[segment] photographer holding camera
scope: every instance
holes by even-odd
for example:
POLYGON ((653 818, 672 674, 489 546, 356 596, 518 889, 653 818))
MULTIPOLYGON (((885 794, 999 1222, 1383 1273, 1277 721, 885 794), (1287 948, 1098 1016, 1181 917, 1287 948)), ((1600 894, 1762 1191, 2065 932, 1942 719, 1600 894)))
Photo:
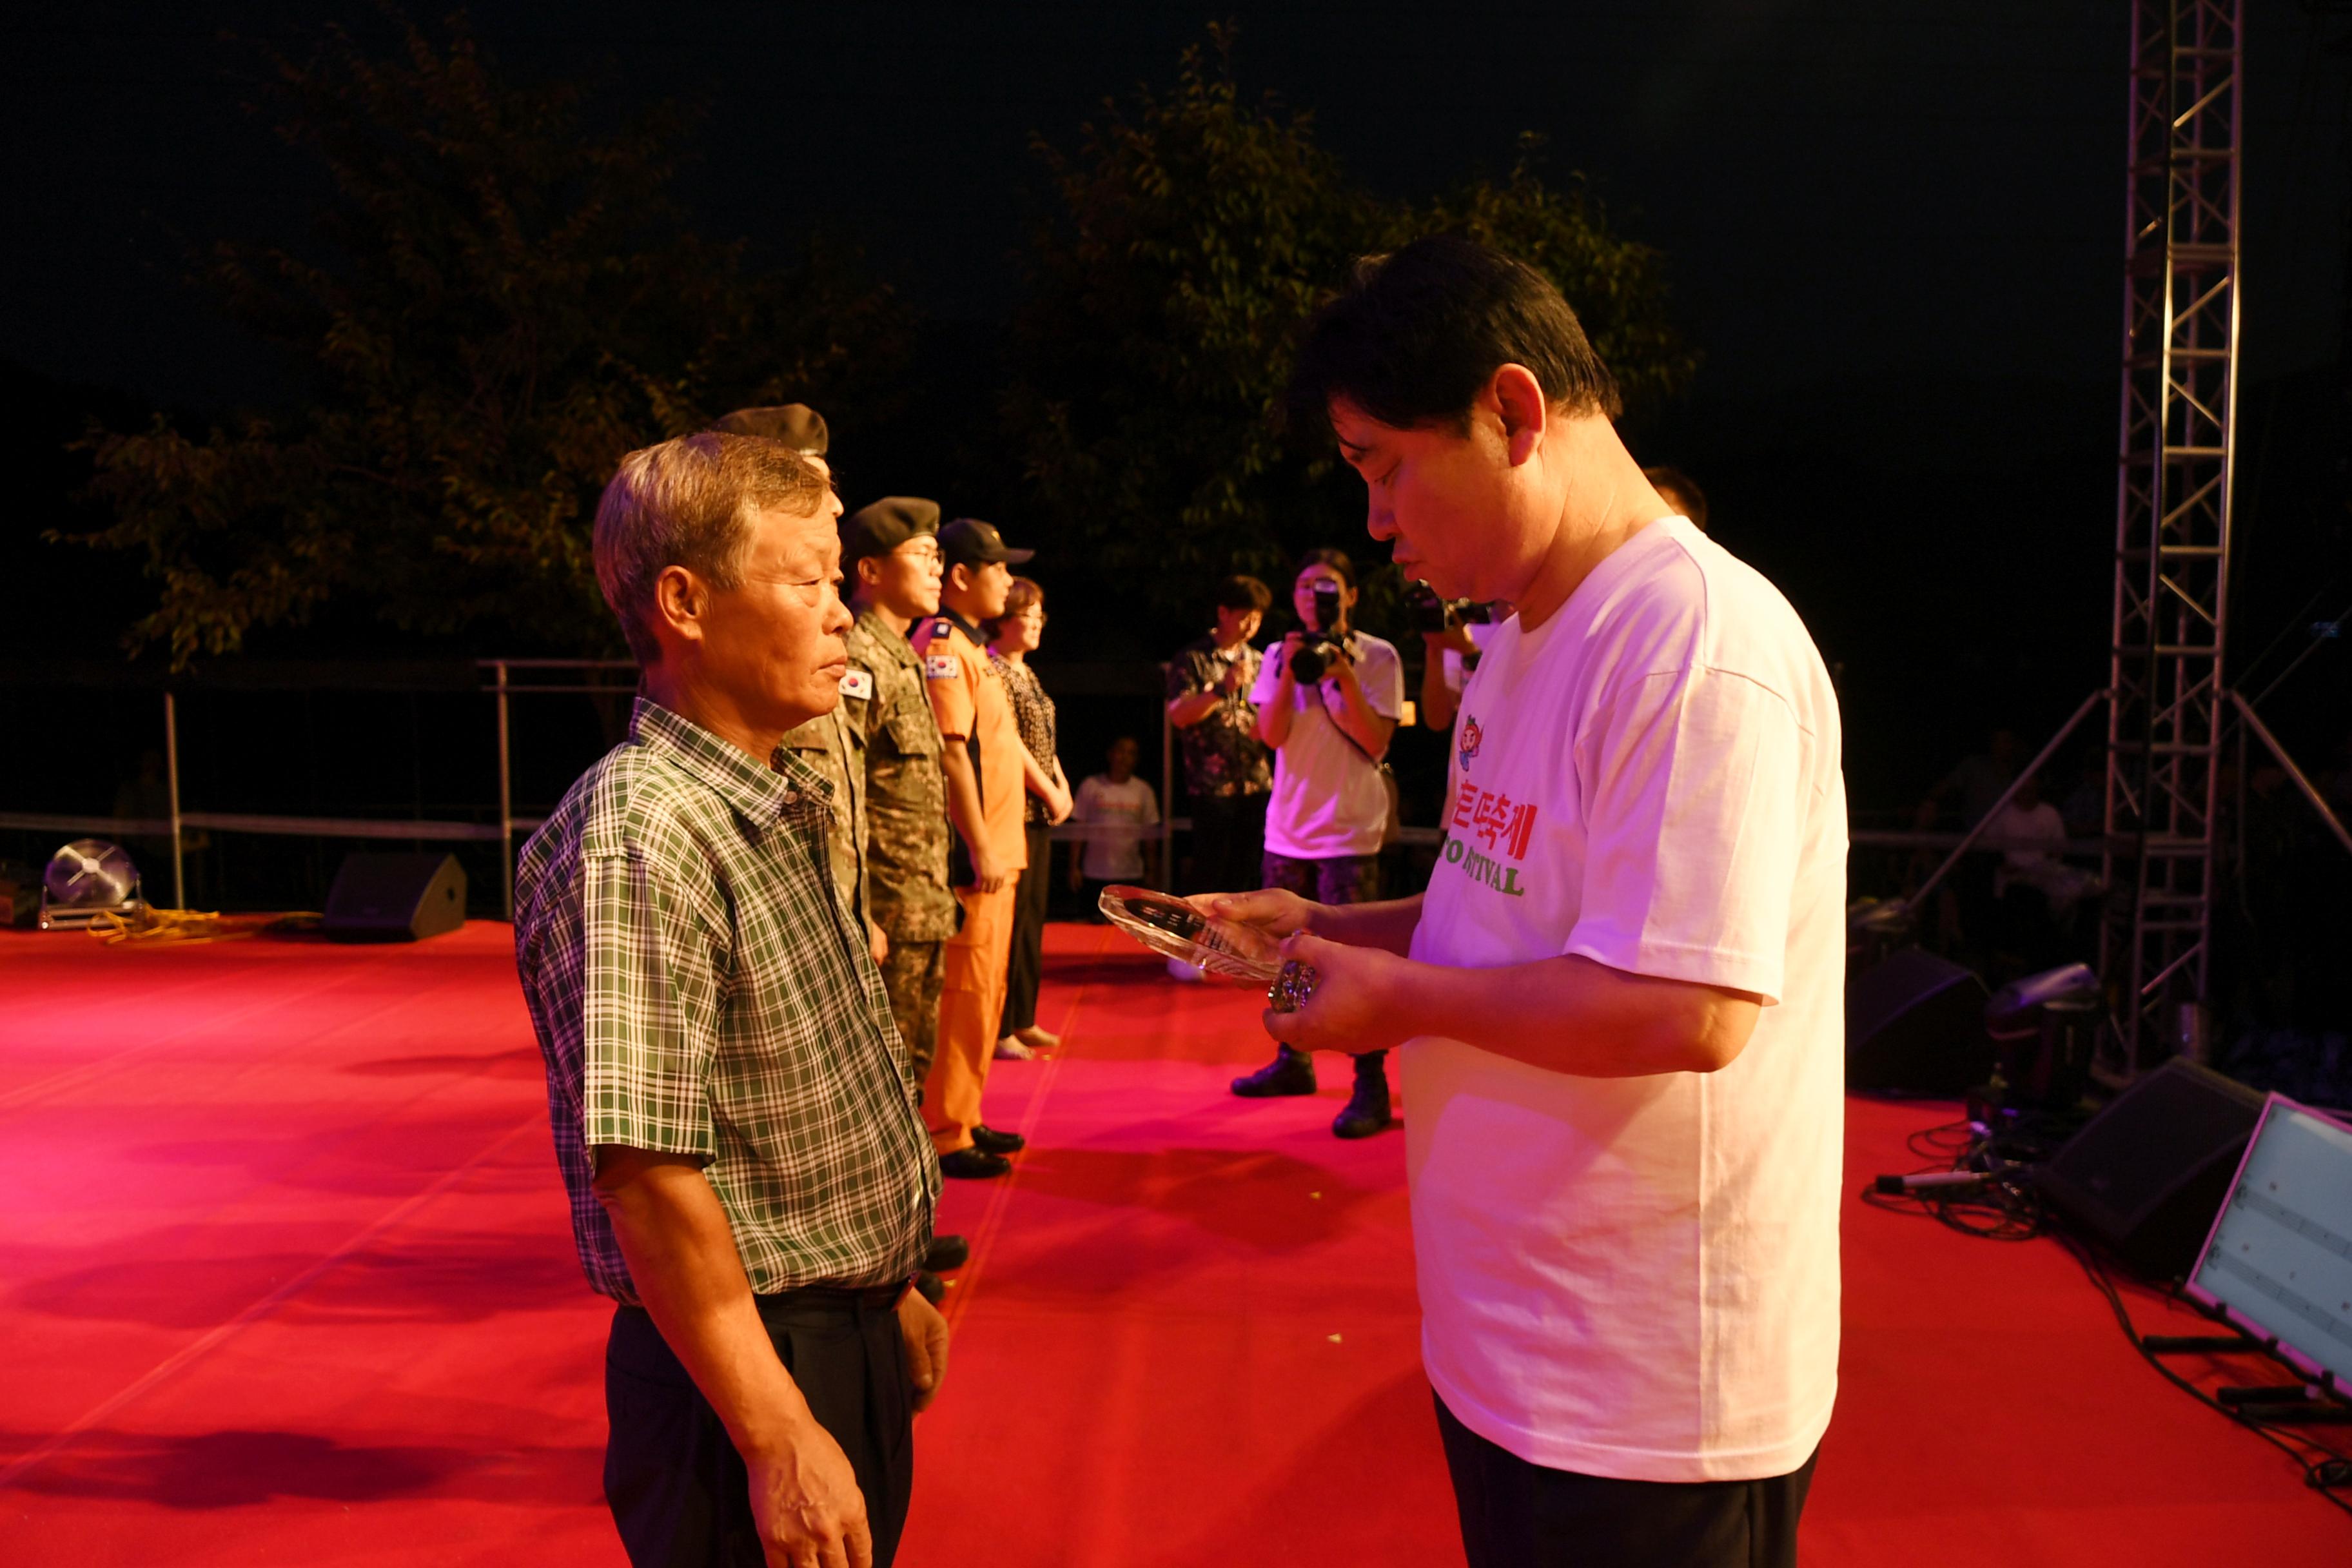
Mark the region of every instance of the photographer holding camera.
MULTIPOLYGON (((1402 666, 1397 648, 1381 638, 1350 629, 1348 617, 1358 598, 1354 567, 1343 551, 1321 548, 1300 558, 1293 586, 1293 604, 1302 626, 1267 653, 1250 696, 1258 711, 1257 737, 1276 753, 1265 837, 1263 884, 1329 906, 1368 902, 1379 897, 1379 855, 1390 805, 1381 763, 1402 710, 1402 666)), ((1332 1129, 1341 1138, 1368 1137, 1391 1124, 1383 1050, 1356 1057, 1354 1091, 1332 1129)), ((1232 1092, 1245 1099, 1313 1094, 1317 1082, 1311 1056, 1283 1045, 1268 1066, 1233 1081, 1232 1092)))
POLYGON ((1179 650, 1168 667, 1166 712, 1180 739, 1193 827, 1190 891, 1223 889, 1257 881, 1262 868, 1265 813, 1272 784, 1271 758, 1257 734, 1258 710, 1249 698, 1262 668, 1264 656, 1251 643, 1272 600, 1271 590, 1255 577, 1237 574, 1221 581, 1214 594, 1215 626, 1210 633, 1179 650))
POLYGON ((1424 646, 1424 665, 1418 702, 1419 721, 1429 730, 1442 732, 1451 729, 1469 674, 1475 670, 1486 642, 1512 612, 1507 601, 1445 600, 1425 583, 1416 581, 1408 585, 1405 602, 1410 627, 1421 636, 1424 646))

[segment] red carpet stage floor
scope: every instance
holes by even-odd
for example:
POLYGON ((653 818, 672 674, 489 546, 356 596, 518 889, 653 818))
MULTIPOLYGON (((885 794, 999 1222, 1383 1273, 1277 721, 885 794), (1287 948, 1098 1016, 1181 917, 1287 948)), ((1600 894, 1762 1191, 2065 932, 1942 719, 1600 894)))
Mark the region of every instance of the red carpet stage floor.
MULTIPOLYGON (((0 933, 0 1559, 10 1564, 619 1563, 600 1500, 602 1309, 577 1275, 546 1131, 540 1065, 498 924, 411 947, 358 949, 268 940, 157 951, 110 950, 81 936, 0 933)), ((1232 989, 1181 986, 1107 931, 1055 929, 1044 1020, 1068 1037, 1059 1059, 998 1066, 990 1117, 1035 1145, 1009 1181, 950 1186, 943 1220, 976 1247, 949 1301, 958 1331, 948 1392, 919 1426, 919 1475, 904 1563, 1144 1568, 1216 1562, 1436 1565, 1461 1562, 1417 1342, 1400 1136, 1344 1144, 1328 1135, 1344 1074, 1315 1101, 1237 1102, 1224 1081, 1266 1054, 1251 998, 1232 989)), ((2076 1266, 2054 1243, 1987 1244, 1853 1202, 1847 1206, 1845 1384, 1803 1530, 1811 1565, 2337 1563, 2352 1560, 2352 1530, 2278 1454, 2167 1386, 2134 1355, 2076 1266)), ((1848 1185, 1912 1164, 1902 1141, 1940 1108, 1850 1105, 1848 1185)))

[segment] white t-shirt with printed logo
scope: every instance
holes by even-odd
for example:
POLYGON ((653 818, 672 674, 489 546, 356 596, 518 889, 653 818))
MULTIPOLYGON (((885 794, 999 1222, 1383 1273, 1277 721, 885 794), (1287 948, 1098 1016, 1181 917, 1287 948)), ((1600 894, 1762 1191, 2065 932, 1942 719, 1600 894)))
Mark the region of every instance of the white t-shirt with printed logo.
POLYGON ((1807 631, 1776 588, 1680 518, 1656 521, 1606 559, 1540 628, 1506 623, 1470 679, 1453 741, 1446 846, 1426 894, 1412 956, 1448 966, 1492 967, 1577 954, 1624 971, 1752 992, 1767 1001, 1743 1054, 1720 1071, 1598 1079, 1549 1072, 1439 1037, 1412 1040, 1401 1055, 1425 1366, 1436 1391, 1464 1425, 1534 1464, 1601 1476, 1665 1482, 1759 1479, 1793 1471, 1819 1444, 1834 1398, 1838 1347, 1846 818, 1836 697, 1807 631))
POLYGON ((1115 782, 1107 774, 1093 774, 1081 782, 1075 798, 1073 816, 1084 830, 1081 863, 1083 875, 1099 881, 1132 882, 1142 877, 1144 867, 1140 846, 1147 829, 1160 822, 1156 794, 1141 778, 1132 775, 1123 782, 1115 782))
MULTIPOLYGON (((1301 860, 1373 855, 1380 851, 1389 812, 1388 790, 1380 767, 1333 720, 1347 701, 1335 678, 1315 685, 1294 685, 1292 724, 1276 755, 1264 842, 1266 852, 1301 860)), ((1395 721, 1403 711, 1402 662, 1393 644, 1360 631, 1349 636, 1356 678, 1373 713, 1395 721)), ((1264 660, 1250 700, 1262 709, 1273 702, 1282 671, 1278 644, 1264 660)))

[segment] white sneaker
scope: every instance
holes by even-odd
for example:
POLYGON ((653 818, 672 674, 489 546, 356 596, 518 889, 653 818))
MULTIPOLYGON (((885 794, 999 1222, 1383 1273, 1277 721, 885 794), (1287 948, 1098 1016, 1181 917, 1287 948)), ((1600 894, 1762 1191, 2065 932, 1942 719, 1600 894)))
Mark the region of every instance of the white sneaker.
POLYGON ((1172 978, 1183 983, 1199 983, 1204 978, 1203 969, 1178 958, 1171 957, 1167 960, 1167 970, 1172 978))

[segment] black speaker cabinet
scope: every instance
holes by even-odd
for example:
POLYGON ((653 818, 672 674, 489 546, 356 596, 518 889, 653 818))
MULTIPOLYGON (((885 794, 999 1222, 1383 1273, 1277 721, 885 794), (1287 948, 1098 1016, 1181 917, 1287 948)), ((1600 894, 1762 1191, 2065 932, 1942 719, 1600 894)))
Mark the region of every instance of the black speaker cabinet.
POLYGON ((2183 1277, 2192 1266, 2216 1215, 2265 1102, 2263 1095, 2185 1058, 2174 1058, 2131 1083, 2066 1143, 2041 1172, 2039 1183, 2047 1199, 2081 1231, 2106 1245, 2130 1268, 2153 1279, 2183 1277))
POLYGON ((1850 981, 1846 994, 1847 1080, 1851 1088, 1954 1097, 1988 1079, 1993 1060, 1993 1047, 1982 1022, 1988 990, 1974 973, 1916 947, 1899 950, 1850 981))
POLYGON ((455 856, 441 852, 403 853, 360 852, 348 855, 340 867, 324 908, 323 929, 333 940, 355 942, 415 941, 458 929, 466 918, 467 882, 466 875, 455 856))

